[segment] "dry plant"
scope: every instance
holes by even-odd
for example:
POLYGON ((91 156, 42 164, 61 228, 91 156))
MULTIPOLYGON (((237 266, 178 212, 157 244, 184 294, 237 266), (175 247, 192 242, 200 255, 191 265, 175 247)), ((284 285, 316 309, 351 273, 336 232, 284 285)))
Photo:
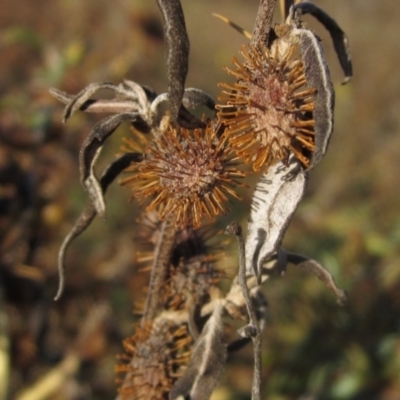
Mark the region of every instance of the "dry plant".
POLYGON ((225 21, 249 38, 249 43, 240 50, 241 59, 233 58, 233 67, 225 70, 236 79, 234 83, 221 83, 222 92, 218 104, 201 89, 185 88, 185 80, 188 69, 189 42, 180 0, 157 0, 163 16, 167 55, 168 93, 158 94, 148 87, 131 81, 119 84, 93 83, 74 96, 52 88, 51 93, 65 105, 64 122, 77 111, 111 114, 96 124, 82 145, 79 157, 81 182, 88 195, 88 203, 61 247, 59 255, 60 284, 56 299, 62 295, 65 271, 65 253, 70 243, 87 228, 97 215, 104 216, 106 208, 104 197, 107 188, 121 172, 126 173, 121 185, 127 186, 144 206, 142 228, 151 251, 141 257, 149 263, 150 277, 146 300, 133 336, 124 341, 125 353, 116 367, 120 380, 119 399, 209 399, 226 366, 228 354, 252 341, 254 349, 254 372, 252 399, 261 399, 261 332, 265 325, 266 301, 261 289, 262 283, 274 272, 283 273, 289 263, 315 274, 335 294, 341 304, 346 300, 346 294, 336 286, 331 275, 316 261, 284 250, 281 245, 287 227, 304 193, 309 171, 317 166, 325 155, 333 128, 334 90, 320 40, 302 21, 302 14, 312 14, 329 32, 347 81, 353 74, 346 36, 336 22, 321 9, 309 2, 281 1, 285 22, 271 25, 277 0, 261 0, 252 35, 223 17, 225 21), (218 216, 230 212, 226 204, 234 198, 233 206, 242 200, 235 189, 246 184, 246 176, 257 172, 261 173, 253 195, 246 236, 236 221, 227 226, 226 233, 236 236, 239 255, 238 272, 227 291, 220 289, 219 282, 224 273, 215 268, 216 254, 211 251, 206 241, 216 233, 213 225, 218 216), (131 124, 133 136, 125 141, 122 154, 97 178, 95 171, 96 161, 106 141, 123 122, 131 124), (230 340, 226 327, 229 318, 247 323, 238 331, 239 337, 230 340), (203 105, 215 113, 210 117, 197 118, 189 111, 203 105), (96 99, 92 96, 104 88, 115 96, 111 99, 96 99))

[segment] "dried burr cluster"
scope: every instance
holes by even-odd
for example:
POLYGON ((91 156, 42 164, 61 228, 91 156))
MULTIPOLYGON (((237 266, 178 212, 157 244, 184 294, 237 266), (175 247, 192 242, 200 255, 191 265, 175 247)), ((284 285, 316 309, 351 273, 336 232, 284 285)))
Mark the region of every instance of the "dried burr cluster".
MULTIPOLYGON (((147 156, 143 163, 135 166, 131 176, 122 181, 123 185, 130 184, 136 197, 140 199, 151 199, 150 204, 146 207, 146 211, 158 210, 159 219, 163 220, 170 215, 175 215, 175 220, 178 227, 192 226, 198 229, 205 214, 212 219, 219 214, 226 214, 227 210, 224 206, 229 196, 241 199, 233 189, 242 183, 236 180, 245 176, 244 172, 239 171, 236 167, 238 163, 226 135, 220 133, 213 120, 205 121, 205 128, 198 128, 191 130, 170 125, 163 134, 148 143, 144 150, 147 156)), ((219 125, 220 131, 223 126, 219 125)))
POLYGON ((126 172, 121 184, 127 186, 145 207, 143 212, 150 255, 144 257, 149 264, 150 275, 147 296, 135 334, 124 342, 125 353, 117 367, 121 383, 119 395, 121 399, 208 399, 226 366, 228 354, 253 340, 254 348, 254 373, 252 399, 260 399, 261 375, 261 332, 264 326, 266 301, 259 288, 273 270, 283 271, 290 262, 313 273, 333 291, 342 303, 346 294, 336 286, 330 274, 317 261, 282 250, 281 243, 291 218, 304 193, 308 171, 319 163, 326 152, 333 125, 334 90, 319 38, 302 23, 301 14, 312 14, 331 34, 346 80, 353 74, 346 36, 334 20, 318 7, 308 2, 282 1, 286 21, 272 26, 272 17, 277 0, 261 0, 252 35, 225 19, 251 41, 240 50, 241 60, 233 59, 234 68, 225 70, 236 80, 232 83, 219 83, 222 91, 218 104, 206 93, 198 89, 185 88, 189 48, 183 12, 179 0, 157 0, 164 19, 167 53, 168 93, 158 95, 146 86, 130 81, 117 85, 106 83, 92 84, 75 96, 53 89, 52 94, 65 104, 64 121, 77 110, 112 114, 96 124, 82 146, 79 159, 82 185, 88 194, 89 202, 61 247, 59 255, 60 286, 56 298, 61 296, 64 284, 65 252, 71 242, 88 227, 96 215, 104 216, 106 207, 104 195, 109 185, 121 172, 126 172), (234 206, 241 200, 236 187, 246 186, 246 176, 259 171, 260 177, 253 195, 246 238, 237 222, 228 226, 227 233, 237 236, 239 253, 239 271, 226 292, 217 285, 224 272, 216 270, 214 262, 217 257, 207 245, 207 240, 216 235, 211 225, 219 215, 229 213, 227 203, 234 197, 234 206), (124 121, 131 124, 133 136, 125 140, 122 154, 97 178, 95 171, 95 162, 106 140, 124 121), (223 316, 248 322, 235 339, 228 336, 223 316), (189 110, 204 105, 214 112, 213 117, 198 119, 189 110), (116 96, 110 100, 96 100, 91 97, 100 89, 108 89, 116 96), (169 112, 161 111, 160 104, 168 101, 169 112))
POLYGON ((312 118, 314 89, 307 86, 304 70, 304 66, 301 60, 292 58, 295 47, 289 47, 285 53, 281 54, 276 46, 272 51, 265 47, 254 48, 250 45, 240 50, 244 60, 242 64, 234 57, 234 64, 237 70, 226 69, 229 74, 238 79, 232 86, 225 83, 219 84, 224 90, 220 99, 224 104, 217 105, 218 117, 227 128, 227 133, 231 143, 238 155, 256 171, 267 168, 278 161, 287 163, 290 155, 294 154, 304 167, 309 167, 310 157, 314 149, 314 122, 312 118))

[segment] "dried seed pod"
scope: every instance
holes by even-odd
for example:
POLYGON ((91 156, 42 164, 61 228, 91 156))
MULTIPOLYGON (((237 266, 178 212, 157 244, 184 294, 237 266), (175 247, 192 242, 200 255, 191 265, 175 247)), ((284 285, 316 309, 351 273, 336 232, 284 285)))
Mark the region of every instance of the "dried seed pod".
MULTIPOLYGON (((188 310, 194 303, 199 305, 209 298, 209 291, 216 287, 224 273, 216 267, 216 262, 221 256, 215 240, 209 240, 218 237, 218 232, 210 226, 205 226, 196 230, 191 227, 176 230, 174 236, 174 245, 170 254, 164 283, 159 292, 159 310, 188 310)), ((150 212, 141 222, 140 233, 134 241, 140 245, 137 261, 141 263, 141 271, 150 270, 154 260, 154 251, 160 236, 161 223, 155 215, 150 212)), ((137 310, 140 315, 143 310, 137 310)))
POLYGON ((244 59, 243 64, 234 58, 235 71, 227 69, 228 73, 238 79, 233 85, 219 84, 224 90, 219 100, 223 103, 218 105, 218 117, 226 126, 230 142, 238 154, 246 163, 250 163, 256 171, 269 166, 279 161, 287 163, 292 152, 305 168, 309 167, 314 147, 314 123, 312 116, 314 108, 313 99, 314 89, 306 86, 306 81, 302 62, 293 58, 294 46, 288 47, 283 53, 276 46, 271 50, 264 47, 255 48, 249 45, 242 48, 241 53, 244 59))
POLYGON ((146 156, 141 167, 133 169, 134 174, 122 181, 123 185, 131 185, 135 196, 142 200, 150 198, 150 204, 146 207, 147 211, 157 210, 160 218, 164 219, 170 215, 175 215, 177 227, 183 227, 191 225, 196 228, 200 226, 205 215, 211 218, 220 214, 226 214, 229 210, 222 204, 228 200, 228 196, 240 199, 234 188, 242 184, 236 179, 244 177, 244 173, 236 168, 237 163, 231 147, 225 135, 221 135, 214 123, 208 122, 206 128, 190 130, 169 126, 162 137, 158 137, 148 144, 144 152, 146 156))
MULTIPOLYGON (((135 335, 124 342, 126 354, 123 358, 124 364, 117 366, 117 370, 125 375, 120 391, 121 399, 135 398, 165 399, 173 384, 184 370, 189 361, 192 336, 197 337, 204 322, 197 314, 193 308, 200 307, 211 298, 210 290, 215 289, 221 275, 214 265, 215 255, 209 254, 209 247, 206 243, 210 231, 203 229, 195 230, 191 227, 175 230, 173 241, 174 245, 168 257, 167 268, 162 285, 158 288, 156 307, 156 313, 151 319, 142 317, 141 326, 136 329, 135 335)), ((147 233, 148 245, 157 246, 161 236, 159 220, 152 218, 146 218, 142 225, 141 233, 147 233)), ((154 297, 155 293, 148 289, 148 297, 154 297)), ((145 236, 140 235, 142 243, 145 236)))
POLYGON ((119 389, 120 400, 137 400, 141 399, 152 400, 164 400, 172 388, 174 383, 183 372, 182 368, 188 363, 190 356, 190 349, 192 341, 186 324, 177 324, 171 319, 158 319, 157 321, 148 323, 143 327, 138 327, 135 334, 123 342, 125 354, 119 357, 121 362, 116 367, 116 373, 126 375, 119 389))
POLYGON ((279 38, 276 42, 278 46, 295 45, 299 47, 305 70, 306 83, 315 89, 313 97, 314 106, 313 117, 315 124, 315 150, 309 168, 315 167, 325 155, 333 129, 335 94, 329 70, 319 38, 310 30, 305 27, 301 20, 301 14, 311 14, 326 28, 331 35, 336 53, 345 76, 344 84, 349 81, 353 73, 351 56, 347 37, 336 21, 321 9, 310 2, 301 2, 290 8, 286 23, 275 26, 275 32, 279 38))

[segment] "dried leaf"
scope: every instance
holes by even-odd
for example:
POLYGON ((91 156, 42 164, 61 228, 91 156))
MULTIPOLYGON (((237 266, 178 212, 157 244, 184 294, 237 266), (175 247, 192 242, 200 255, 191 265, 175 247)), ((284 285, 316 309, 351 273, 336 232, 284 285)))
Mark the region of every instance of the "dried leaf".
MULTIPOLYGON (((66 252, 69 246, 73 241, 75 239, 87 229, 97 214, 96 210, 91 201, 88 201, 84 209, 76 221, 72 229, 65 238, 60 248, 58 256, 59 286, 54 300, 58 300, 61 296, 63 291, 65 278, 65 260, 66 252)), ((108 187, 121 172, 134 162, 138 162, 142 161, 143 157, 141 154, 135 153, 127 153, 117 159, 104 171, 100 181, 100 185, 103 195, 107 191, 108 187)))
POLYGON ((298 267, 307 271, 311 273, 324 283, 326 287, 336 294, 337 298, 338 304, 343 305, 347 302, 347 296, 346 292, 338 287, 335 282, 331 274, 320 264, 314 260, 301 255, 296 254, 292 253, 287 253, 287 261, 294 264, 298 267))
MULTIPOLYGON (((81 92, 78 93, 66 107, 64 111, 63 118, 63 123, 76 111, 82 108, 83 105, 89 100, 91 96, 97 92, 102 89, 108 89, 112 90, 116 87, 114 84, 107 82, 100 83, 93 83, 84 88, 81 92)), ((53 94, 55 93, 53 88, 53 94)))
POLYGON ((150 124, 150 119, 147 114, 150 104, 157 96, 153 90, 145 86, 140 85, 132 81, 125 80, 122 84, 116 85, 105 83, 99 83, 91 84, 76 95, 71 95, 54 88, 50 89, 50 93, 58 100, 66 105, 64 113, 64 121, 72 115, 72 113, 78 110, 91 113, 110 113, 115 114, 133 112, 140 112, 142 117, 145 118, 147 123, 150 124), (115 97, 111 99, 95 99, 89 98, 94 94, 101 89, 108 89, 114 93, 115 97))
POLYGON ((104 216, 105 212, 105 204, 101 187, 94 173, 94 166, 105 141, 118 127, 122 122, 127 121, 133 122, 141 119, 139 113, 124 113, 111 116, 100 121, 96 124, 89 135, 82 144, 79 157, 81 182, 88 194, 97 212, 100 216, 104 216))
POLYGON ((300 12, 302 14, 309 14, 313 16, 327 29, 331 36, 335 50, 342 68, 345 75, 345 79, 342 83, 347 83, 351 78, 353 74, 351 56, 347 37, 344 32, 333 18, 332 18, 324 11, 313 3, 307 2, 302 2, 294 5, 294 11, 300 12))
POLYGON ((199 106, 205 106, 211 110, 215 110, 215 102, 211 96, 205 92, 199 89, 193 88, 187 88, 184 93, 183 100, 183 105, 188 108, 196 108, 199 106))
POLYGON ((184 375, 175 384, 169 396, 170 400, 176 400, 179 396, 188 397, 194 400, 208 400, 219 381, 220 376, 225 368, 227 356, 227 349, 224 340, 224 336, 222 320, 223 307, 221 302, 219 302, 203 329, 201 334, 195 344, 189 365, 184 375))
POLYGON ((267 261, 280 247, 283 237, 291 218, 304 194, 307 177, 307 173, 301 169, 297 161, 292 158, 290 163, 287 167, 281 162, 271 166, 267 172, 263 174, 257 185, 252 199, 251 210, 248 227, 248 232, 246 240, 246 271, 247 275, 256 275, 259 279, 263 263, 267 261))
POLYGON ((325 155, 333 129, 335 94, 328 66, 319 40, 309 29, 293 28, 286 39, 292 44, 299 44, 301 49, 301 55, 304 66, 304 70, 308 87, 315 89, 313 100, 314 108, 313 113, 315 137, 315 149, 312 155, 309 168, 310 170, 319 163, 325 155))
POLYGON ((322 56, 322 49, 318 40, 309 30, 301 33, 301 39, 302 57, 305 68, 305 73, 308 85, 316 90, 314 96, 314 107, 313 114, 315 134, 315 148, 310 163, 309 169, 315 167, 322 159, 326 153, 330 138, 333 130, 335 92, 331 80, 329 70, 325 60, 322 56))
MULTIPOLYGON (((132 102, 130 101, 121 99, 121 100, 112 99, 108 100, 98 99, 89 99, 84 103, 80 106, 79 110, 84 112, 91 113, 109 113, 113 114, 131 112, 137 111, 137 107, 132 107, 132 102)), ((56 99, 65 104, 69 103, 73 100, 75 96, 66 93, 53 88, 49 91, 56 99)))

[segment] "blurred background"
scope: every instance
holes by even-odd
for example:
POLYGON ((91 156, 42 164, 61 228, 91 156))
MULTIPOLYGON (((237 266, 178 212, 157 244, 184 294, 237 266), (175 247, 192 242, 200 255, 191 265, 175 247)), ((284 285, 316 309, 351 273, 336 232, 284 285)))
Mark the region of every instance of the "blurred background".
MULTIPOLYGON (((132 80, 164 93, 166 87, 162 20, 155 1, 143 0, 51 0, 4 0, 0 17, 0 390, 0 399, 36 400, 115 399, 116 389, 114 367, 116 355, 122 353, 121 340, 133 332, 133 302, 141 296, 147 277, 135 268, 135 238, 139 208, 127 189, 114 184, 107 195, 107 220, 97 220, 72 246, 67 256, 68 270, 66 291, 59 302, 52 301, 57 288, 57 250, 86 201, 78 177, 78 152, 81 143, 100 116, 77 114, 64 126, 61 122, 63 106, 51 97, 48 90, 51 86, 75 94, 91 82, 132 80)), ((400 400, 400 186, 397 180, 400 158, 400 4, 391 0, 315 0, 340 23, 350 40, 355 77, 347 86, 341 86, 342 75, 328 35, 313 19, 305 18, 322 39, 337 92, 335 130, 326 158, 310 175, 307 193, 287 232, 283 247, 319 260, 349 294, 349 305, 340 308, 333 297, 317 279, 291 267, 283 278, 273 278, 264 285, 269 304, 269 314, 263 342, 263 398, 271 400, 313 399, 400 400)), ((210 14, 221 13, 251 32, 258 4, 258 0, 182 0, 191 44, 190 67, 186 86, 202 88, 216 98, 219 93, 217 82, 229 80, 222 67, 228 65, 246 39, 210 14)), ((212 399, 249 399, 252 376, 252 351, 250 347, 232 356, 220 387, 216 391, 212 399)), ((99 163, 99 170, 115 157, 127 128, 119 130, 108 142, 99 163)), ((249 189, 242 204, 231 205, 234 212, 218 222, 222 228, 233 219, 246 220, 251 194, 249 189)), ((232 246, 220 266, 235 270, 235 250, 232 246)))

